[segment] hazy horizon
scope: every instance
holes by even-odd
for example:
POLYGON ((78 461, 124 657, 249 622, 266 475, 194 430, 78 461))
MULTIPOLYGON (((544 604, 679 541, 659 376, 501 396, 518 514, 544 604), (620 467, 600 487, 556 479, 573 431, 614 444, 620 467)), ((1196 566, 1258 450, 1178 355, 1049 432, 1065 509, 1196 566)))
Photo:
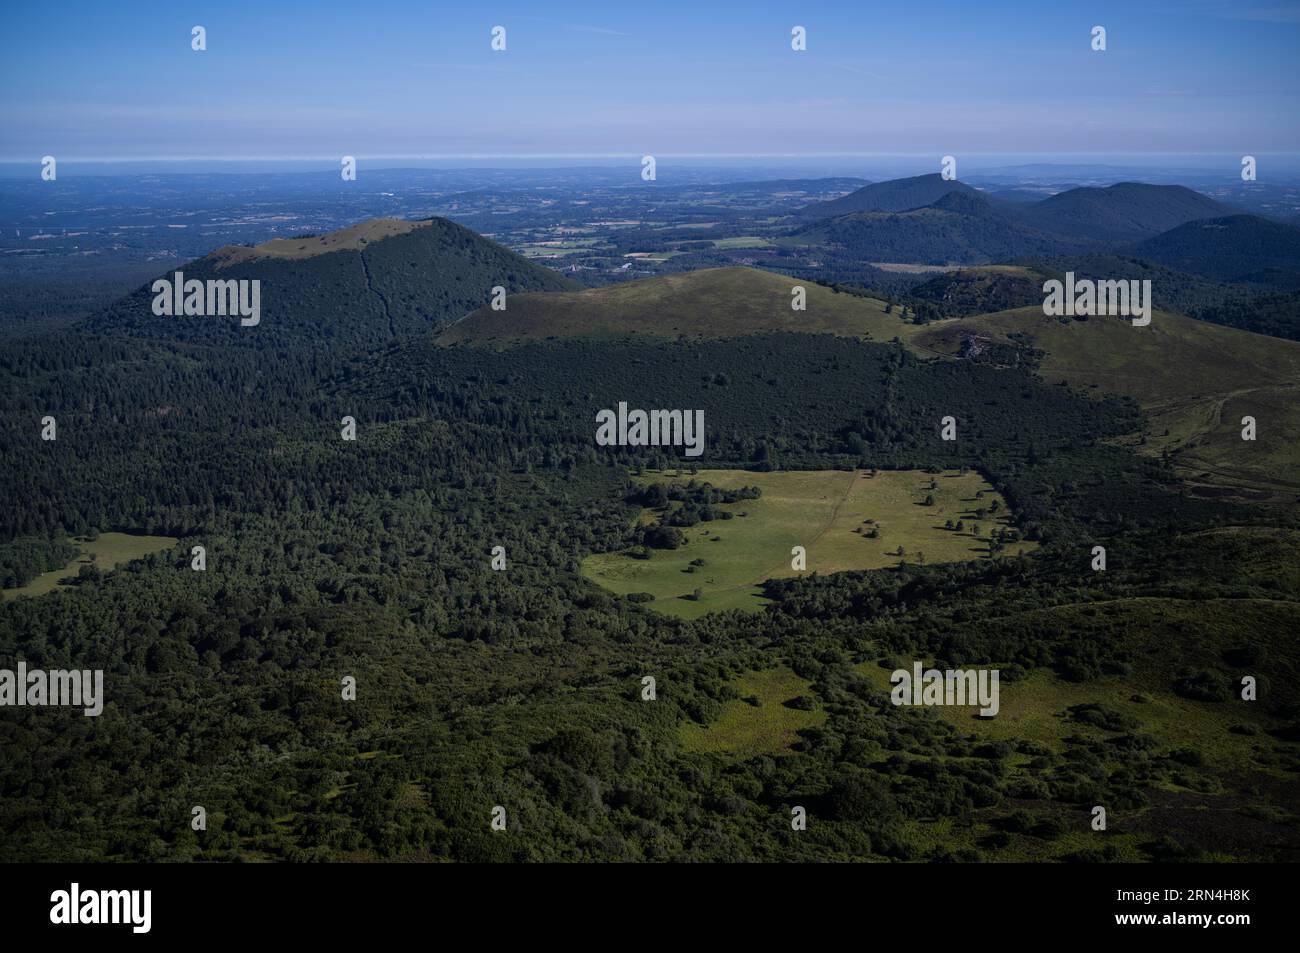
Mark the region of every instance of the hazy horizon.
POLYGON ((9 10, 5 42, 2 158, 27 163, 45 155, 106 161, 168 159, 445 156, 450 157, 978 155, 1300 154, 1293 55, 1300 24, 1300 3, 1203 1, 1134 8, 1124 3, 1092 2, 1083 10, 1011 0, 983 5, 935 3, 920 26, 909 8, 868 10, 854 3, 756 4, 723 12, 672 1, 647 8, 571 2, 540 17, 511 5, 479 10, 433 8, 409 2, 374 3, 361 10, 340 4, 232 5, 218 9, 139 2, 105 7, 79 0, 9 10), (1108 31, 1105 52, 1090 49, 1094 25, 1108 31), (807 50, 791 50, 792 27, 807 29, 807 50), (191 27, 206 29, 206 50, 191 50, 191 27), (490 32, 505 26, 507 49, 493 52, 490 32))
MULTIPOLYGON (((1161 181, 1180 180, 1240 182, 1240 156, 1235 154, 1035 154, 963 153, 958 156, 958 179, 977 179, 1000 175, 1031 179, 1037 174, 1060 179, 1085 174, 1122 180, 1128 174, 1161 181)), ((939 154, 875 154, 823 155, 657 154, 658 185, 672 185, 674 173, 716 174, 720 181, 755 175, 770 178, 854 177, 874 179, 901 178, 939 171, 939 154)), ((339 157, 223 157, 95 159, 57 156, 59 178, 138 176, 143 175, 338 175, 339 157)), ((494 155, 429 157, 356 155, 359 173, 487 171, 496 170, 512 173, 628 169, 629 184, 640 183, 641 155, 494 155)), ((1255 153, 1261 180, 1278 182, 1300 180, 1300 153, 1255 153)), ((0 180, 39 180, 40 162, 38 158, 0 160, 0 180)))

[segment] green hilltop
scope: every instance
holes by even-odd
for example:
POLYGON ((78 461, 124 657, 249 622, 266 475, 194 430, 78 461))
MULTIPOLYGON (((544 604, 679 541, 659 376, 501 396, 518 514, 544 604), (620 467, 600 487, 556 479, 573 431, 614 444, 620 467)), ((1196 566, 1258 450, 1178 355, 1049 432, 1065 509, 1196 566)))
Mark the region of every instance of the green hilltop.
POLYGON ((1300 401, 1300 344, 1157 311, 1148 327, 1134 327, 1128 319, 1104 316, 1081 320, 1045 316, 1039 306, 909 327, 911 345, 938 354, 956 355, 973 339, 1044 351, 1038 370, 1048 383, 1063 383, 1083 391, 1124 395, 1136 399, 1150 417, 1142 449, 1154 454, 1169 451, 1185 480, 1207 487, 1228 487, 1251 498, 1293 501, 1300 492, 1300 442, 1300 401), (1249 415, 1257 419, 1257 439, 1252 443, 1241 439, 1241 417, 1249 415))
POLYGON ((886 304, 880 300, 841 293, 814 283, 754 269, 733 267, 662 276, 577 292, 510 295, 505 311, 493 311, 485 305, 442 332, 437 341, 445 345, 466 343, 502 347, 526 341, 553 338, 618 338, 632 336, 671 339, 711 339, 780 331, 835 334, 841 336, 890 340, 903 326, 897 315, 885 313, 886 304), (805 311, 792 310, 792 288, 802 285, 807 295, 805 311))

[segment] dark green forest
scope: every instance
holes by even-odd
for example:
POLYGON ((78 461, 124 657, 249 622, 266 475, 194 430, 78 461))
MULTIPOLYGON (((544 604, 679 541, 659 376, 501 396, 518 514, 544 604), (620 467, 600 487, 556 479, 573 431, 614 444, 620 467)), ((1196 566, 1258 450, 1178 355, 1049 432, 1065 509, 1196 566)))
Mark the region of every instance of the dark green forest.
POLYGON ((1295 859, 1299 720, 1294 643, 1300 538, 1292 510, 1189 496, 1160 462, 1118 444, 1143 424, 1131 400, 1092 398, 1036 379, 1031 370, 967 361, 922 361, 898 345, 783 333, 707 342, 547 341, 500 351, 435 345, 427 333, 464 304, 449 290, 445 304, 391 335, 371 306, 346 333, 333 317, 229 345, 218 331, 168 337, 118 309, 74 330, 15 340, 0 355, 0 479, 10 503, 0 515, 0 570, 19 578, 64 556, 67 537, 109 530, 178 536, 177 546, 46 596, 0 601, 0 666, 104 668, 107 700, 100 718, 67 709, 9 708, 0 719, 0 860, 1021 860, 1295 859), (750 469, 977 468, 1005 498, 1034 554, 771 581, 762 613, 724 612, 685 622, 599 588, 579 575, 583 557, 635 545, 643 497, 633 472, 698 465, 750 469), (869 673, 915 660, 958 666, 998 665, 1007 685, 1046 677, 1122 698, 1183 699, 1224 731, 1198 749, 1100 700, 1060 706, 1061 743, 987 736, 919 709, 897 708, 869 673), (805 703, 827 716, 783 753, 744 758, 687 751, 680 726, 712 724, 736 696, 735 677, 784 665, 810 684, 805 703), (618 403, 704 409, 709 442, 700 462, 661 448, 597 448, 594 412, 618 403), (1258 702, 1238 699, 1241 675, 1260 677, 1258 702), (1088 829, 1093 804, 1112 812, 1106 833, 1088 829), (809 810, 808 830, 791 830, 791 806, 809 810), (507 808, 507 831, 488 828, 494 805, 507 808), (958 440, 940 439, 942 416, 958 419, 958 440), (1096 545, 1109 550, 1107 572, 1089 569, 1096 545), (58 421, 58 440, 40 440, 45 415, 58 421), (191 830, 192 807, 206 808, 208 830, 191 830), (356 418, 356 441, 340 438, 342 417, 356 418), (206 547, 206 571, 190 568, 195 545, 206 547), (642 700, 642 677, 656 679, 658 698, 642 700), (493 547, 505 547, 507 569, 491 569, 493 547))

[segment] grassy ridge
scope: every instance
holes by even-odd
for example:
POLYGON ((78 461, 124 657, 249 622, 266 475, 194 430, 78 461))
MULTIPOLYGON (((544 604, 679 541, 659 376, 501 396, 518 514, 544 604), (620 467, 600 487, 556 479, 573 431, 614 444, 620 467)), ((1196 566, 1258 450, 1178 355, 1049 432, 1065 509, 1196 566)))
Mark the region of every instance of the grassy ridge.
POLYGON ((664 276, 573 293, 535 293, 510 295, 505 312, 482 307, 442 332, 437 339, 440 344, 470 343, 502 347, 524 341, 560 337, 620 337, 639 335, 670 339, 726 338, 771 331, 792 331, 889 340, 905 327, 895 314, 886 314, 883 301, 838 293, 816 284, 749 268, 720 268, 664 276), (793 311, 791 289, 798 284, 807 289, 806 311, 793 311))
POLYGON ((1293 500, 1300 491, 1300 441, 1300 401, 1295 400, 1300 371, 1300 344, 1228 328, 1165 312, 1156 312, 1149 327, 1135 327, 1121 318, 1061 319, 1044 316, 1040 308, 1026 308, 975 317, 942 321, 915 330, 909 337, 911 345, 938 353, 955 354, 964 340, 975 334, 1008 344, 1026 344, 1046 351, 1040 370, 1049 383, 1064 382, 1080 390, 1128 395, 1136 399, 1151 418, 1144 450, 1153 454, 1169 450, 1182 475, 1198 484, 1228 486, 1257 497, 1293 500), (1241 416, 1256 416, 1259 432, 1254 443, 1241 440, 1241 416))

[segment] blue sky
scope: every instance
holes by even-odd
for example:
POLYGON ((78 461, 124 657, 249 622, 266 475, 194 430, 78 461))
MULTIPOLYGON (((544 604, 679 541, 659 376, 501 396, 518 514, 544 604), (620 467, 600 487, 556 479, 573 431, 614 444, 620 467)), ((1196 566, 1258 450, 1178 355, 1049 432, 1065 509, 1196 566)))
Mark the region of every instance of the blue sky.
POLYGON ((1299 153, 1300 1, 1067 2, 728 2, 516 3, 356 2, 52 2, 7 4, 0 39, 0 159, 32 161, 47 153, 66 158, 588 155, 806 155, 900 153, 1299 153), (207 28, 207 52, 190 50, 190 30, 196 23, 207 28), (1097 24, 1107 27, 1107 52, 1090 50, 1090 31, 1097 24), (790 51, 790 29, 807 27, 808 52, 790 51), (490 51, 490 29, 507 28, 508 50, 490 51))

